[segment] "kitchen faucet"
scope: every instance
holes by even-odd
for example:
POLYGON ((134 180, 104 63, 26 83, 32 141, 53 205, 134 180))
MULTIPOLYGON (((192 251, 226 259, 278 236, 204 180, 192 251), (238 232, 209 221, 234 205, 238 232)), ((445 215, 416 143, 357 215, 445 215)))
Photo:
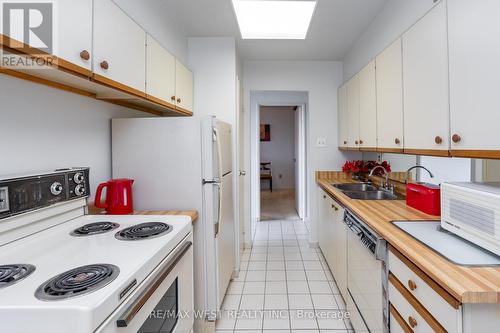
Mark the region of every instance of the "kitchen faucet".
POLYGON ((406 180, 405 182, 408 183, 409 175, 410 171, 414 169, 419 168, 426 170, 429 174, 431 178, 434 178, 434 176, 432 172, 430 170, 423 166, 417 165, 414 166, 408 169, 406 173, 407 173, 406 180))
POLYGON ((379 168, 383 170, 385 175, 385 183, 381 185, 384 190, 387 190, 392 193, 394 192, 394 186, 390 186, 389 181, 389 173, 386 168, 381 165, 377 165, 379 166, 376 166, 372 169, 371 170, 369 174, 369 177, 373 176, 375 170, 379 169, 379 168))

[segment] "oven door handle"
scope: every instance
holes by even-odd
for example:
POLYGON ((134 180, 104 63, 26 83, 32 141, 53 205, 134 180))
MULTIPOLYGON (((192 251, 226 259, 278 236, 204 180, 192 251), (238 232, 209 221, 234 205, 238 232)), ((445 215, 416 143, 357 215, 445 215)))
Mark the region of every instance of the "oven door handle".
POLYGON ((127 327, 144 305, 154 293, 171 272, 179 261, 183 258, 184 254, 189 250, 192 245, 192 241, 187 241, 175 252, 173 256, 168 262, 165 266, 163 270, 157 275, 151 283, 139 296, 134 303, 131 304, 120 317, 116 320, 117 327, 127 327))

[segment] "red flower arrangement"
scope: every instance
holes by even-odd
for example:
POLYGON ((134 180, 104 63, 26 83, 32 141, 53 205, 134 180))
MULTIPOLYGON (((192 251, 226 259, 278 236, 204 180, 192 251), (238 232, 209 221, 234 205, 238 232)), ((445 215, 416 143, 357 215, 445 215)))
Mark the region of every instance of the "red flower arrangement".
MULTIPOLYGON (((377 166, 382 166, 389 172, 391 172, 391 167, 389 162, 385 161, 380 163, 376 161, 370 161, 357 160, 353 161, 346 161, 341 170, 346 173, 360 174, 361 173, 367 173, 377 166)), ((383 169, 377 169, 373 175, 379 176, 383 176, 383 169)))

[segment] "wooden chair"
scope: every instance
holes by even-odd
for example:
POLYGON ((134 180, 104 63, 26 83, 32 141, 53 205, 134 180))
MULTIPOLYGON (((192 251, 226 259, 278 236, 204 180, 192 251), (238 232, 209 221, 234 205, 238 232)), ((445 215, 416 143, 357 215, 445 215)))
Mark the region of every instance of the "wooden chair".
POLYGON ((269 182, 270 192, 273 192, 272 177, 271 162, 262 162, 264 163, 260 163, 260 179, 263 180, 268 180, 269 182))

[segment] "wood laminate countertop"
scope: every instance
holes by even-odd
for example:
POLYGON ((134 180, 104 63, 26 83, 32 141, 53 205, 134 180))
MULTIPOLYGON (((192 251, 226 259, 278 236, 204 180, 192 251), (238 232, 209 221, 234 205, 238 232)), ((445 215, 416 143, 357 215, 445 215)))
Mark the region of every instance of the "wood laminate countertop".
POLYGON ((404 200, 385 201, 359 200, 352 200, 331 184, 355 182, 342 172, 318 171, 316 175, 316 182, 322 188, 334 199, 360 218, 378 233, 389 243, 459 301, 463 303, 500 303, 500 267, 471 267, 456 265, 424 245, 391 223, 393 221, 420 221, 440 220, 439 217, 428 215, 412 208, 407 206, 404 200))
MULTIPOLYGON (((199 216, 197 210, 142 210, 140 211, 134 211, 133 215, 178 215, 189 216, 194 224, 197 220, 199 216)), ((105 214, 104 210, 96 207, 92 202, 88 206, 88 215, 98 215, 105 214)))

